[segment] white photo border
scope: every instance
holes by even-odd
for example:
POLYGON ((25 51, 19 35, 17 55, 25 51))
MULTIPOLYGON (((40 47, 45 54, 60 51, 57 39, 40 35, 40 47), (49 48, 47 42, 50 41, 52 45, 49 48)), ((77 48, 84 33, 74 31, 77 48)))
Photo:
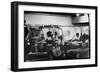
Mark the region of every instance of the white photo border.
POLYGON ((19 37, 18 42, 19 40, 18 45, 19 45, 18 48, 18 68, 34 68, 45 67, 60 66, 69 66, 78 65, 95 64, 95 36, 94 38, 95 32, 95 28, 94 30, 95 24, 95 20, 94 22, 95 18, 95 10, 91 9, 73 8, 66 7, 66 8, 55 7, 41 6, 33 6, 35 5, 31 6, 23 5, 19 5, 18 8, 19 9, 18 12, 19 16, 18 14, 18 22, 19 20, 18 25, 19 25, 18 30, 18 36, 19 34, 18 39, 19 37), (90 57, 91 55, 90 59, 86 59, 72 60, 66 60, 50 61, 45 61, 29 62, 24 62, 24 27, 23 29, 24 25, 24 21, 23 23, 24 17, 24 11, 39 11, 43 12, 41 11, 46 12, 55 12, 70 13, 86 13, 90 14, 90 31, 91 29, 90 34, 91 34, 90 37, 91 42, 90 43, 91 50, 90 51, 90 57))

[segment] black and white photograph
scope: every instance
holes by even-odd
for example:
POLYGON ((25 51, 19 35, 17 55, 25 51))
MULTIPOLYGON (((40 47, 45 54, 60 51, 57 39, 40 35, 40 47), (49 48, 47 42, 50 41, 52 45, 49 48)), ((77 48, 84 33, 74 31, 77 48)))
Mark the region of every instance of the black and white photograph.
POLYGON ((61 60, 78 59, 89 59, 90 57, 90 49, 91 51, 90 44, 90 27, 89 14, 83 13, 84 14, 78 13, 59 13, 52 13, 40 12, 24 11, 24 44, 24 60, 25 62, 36 61, 42 61, 57 60, 61 60))
POLYGON ((73 68, 88 67, 92 67, 97 66, 97 7, 95 6, 74 5, 56 4, 42 3, 22 2, 12 2, 11 5, 11 70, 14 71, 21 71, 40 70, 54 69, 73 68))

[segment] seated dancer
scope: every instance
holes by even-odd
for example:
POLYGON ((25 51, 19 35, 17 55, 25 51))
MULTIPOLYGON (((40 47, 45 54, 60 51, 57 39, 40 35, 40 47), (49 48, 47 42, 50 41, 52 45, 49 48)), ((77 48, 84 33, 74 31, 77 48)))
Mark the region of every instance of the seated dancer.
POLYGON ((72 38, 72 41, 79 41, 80 40, 79 33, 75 33, 77 34, 72 38))
POLYGON ((49 28, 49 32, 48 30, 47 35, 46 44, 47 48, 46 49, 48 53, 50 61, 52 59, 53 59, 52 55, 50 54, 52 54, 53 44, 53 37, 52 39, 53 35, 52 33, 49 28))
POLYGON ((89 44, 89 35, 85 34, 84 34, 80 37, 82 42, 82 47, 85 48, 85 47, 89 47, 90 46, 85 44, 89 44))

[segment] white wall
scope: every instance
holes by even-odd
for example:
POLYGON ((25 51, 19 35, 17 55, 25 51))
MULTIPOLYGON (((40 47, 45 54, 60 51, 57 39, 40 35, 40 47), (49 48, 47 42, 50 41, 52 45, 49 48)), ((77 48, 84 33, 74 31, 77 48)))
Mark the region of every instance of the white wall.
POLYGON ((30 24, 35 25, 35 24, 44 25, 64 25, 66 26, 69 25, 67 26, 72 25, 72 20, 71 16, 62 16, 56 15, 42 14, 25 14, 25 16, 26 24, 30 24))
MULTIPOLYGON (((10 52, 11 54, 10 49, 11 49, 10 46, 11 45, 10 42, 11 38, 10 40, 10 27, 11 29, 10 24, 11 19, 10 6, 10 2, 14 0, 0 0, 0 34, 1 32, 0 39, 0 73, 13 73, 9 70, 10 66, 10 52)), ((98 58, 99 65, 98 67, 82 68, 67 69, 53 70, 37 71, 35 71, 35 73, 56 73, 54 72, 59 73, 63 73, 61 72, 66 73, 100 73, 100 62, 100 57, 99 57, 98 56, 99 60, 98 58)), ((56 3, 67 4, 82 5, 91 5, 96 6, 96 5, 100 8, 100 0, 24 0, 25 1, 39 2, 52 3, 56 3)), ((100 56, 100 46, 99 45, 98 52, 99 52, 98 55, 100 56)), ((98 18, 100 19, 100 14, 98 14, 98 18)), ((99 8, 98 12, 99 11, 98 13, 100 13, 100 10, 99 8)), ((34 73, 32 71, 31 70, 30 73, 34 73)), ((100 28, 100 25, 98 25, 99 27, 97 28, 100 28)), ((100 34, 97 36, 100 37, 100 34)), ((100 22, 98 21, 99 23, 97 24, 100 24, 100 22)), ((100 31, 100 29, 97 30, 100 31)), ((99 41, 100 39, 100 38, 98 39, 99 41)), ((29 72, 27 72, 25 73, 29 73, 29 72)), ((22 0, 20 0, 22 1, 24 1, 22 0)), ((23 73, 22 71, 21 73, 23 73)))

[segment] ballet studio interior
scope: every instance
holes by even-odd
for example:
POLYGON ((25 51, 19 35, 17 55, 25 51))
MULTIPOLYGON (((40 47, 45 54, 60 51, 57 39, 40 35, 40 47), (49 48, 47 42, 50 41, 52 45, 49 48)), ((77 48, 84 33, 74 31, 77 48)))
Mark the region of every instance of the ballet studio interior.
POLYGON ((24 62, 39 61, 43 61, 60 60, 65 60, 82 59, 89 59, 90 57, 90 27, 89 22, 90 24, 89 18, 89 14, 83 13, 62 13, 44 12, 40 12, 24 11, 24 62))

